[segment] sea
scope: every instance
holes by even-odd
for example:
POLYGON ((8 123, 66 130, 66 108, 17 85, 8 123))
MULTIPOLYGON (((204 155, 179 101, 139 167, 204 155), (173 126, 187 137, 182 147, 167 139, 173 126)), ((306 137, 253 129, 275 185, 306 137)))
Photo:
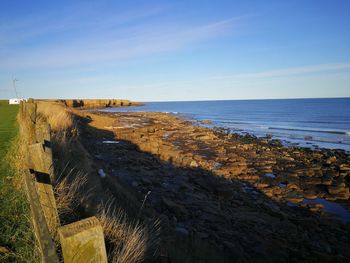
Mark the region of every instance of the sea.
POLYGON ((244 134, 248 133, 260 137, 269 137, 281 140, 284 145, 315 148, 341 149, 350 152, 350 98, 323 98, 321 99, 280 99, 258 100, 233 100, 211 101, 151 102, 146 102, 144 106, 140 106, 121 108, 110 108, 104 109, 104 111, 115 112, 164 112, 174 114, 180 117, 204 123, 205 126, 227 128, 230 132, 244 134))

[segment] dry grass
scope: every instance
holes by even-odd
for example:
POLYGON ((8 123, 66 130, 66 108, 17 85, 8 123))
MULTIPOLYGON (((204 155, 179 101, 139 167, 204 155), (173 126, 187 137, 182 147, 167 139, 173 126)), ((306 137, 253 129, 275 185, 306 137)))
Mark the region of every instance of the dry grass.
POLYGON ((51 139, 52 147, 55 153, 60 153, 60 158, 64 157, 64 160, 61 162, 64 163, 72 157, 70 155, 65 158, 67 153, 70 153, 72 149, 72 141, 77 134, 77 126, 74 120, 74 116, 72 112, 63 105, 58 103, 53 102, 41 101, 37 102, 38 121, 42 121, 46 122, 50 124, 51 130, 51 139))
POLYGON ((43 102, 37 102, 38 108, 37 108, 39 116, 43 116, 50 125, 53 132, 62 132, 70 130, 74 127, 74 119, 71 112, 62 105, 57 103, 49 102, 45 102, 41 101, 43 102))
MULTIPOLYGON (((78 144, 78 137, 75 136, 76 126, 73 113, 62 105, 50 102, 38 102, 38 108, 39 118, 46 121, 51 125, 52 135, 51 139, 52 147, 57 158, 57 162, 55 162, 56 172, 60 170, 59 176, 54 188, 56 199, 57 208, 60 216, 61 222, 70 223, 78 219, 78 207, 88 199, 89 193, 86 195, 86 189, 93 189, 86 185, 88 182, 87 177, 84 173, 76 171, 75 166, 80 170, 84 167, 84 159, 77 150, 78 144), (75 159, 71 165, 72 158, 75 159)), ((123 210, 116 210, 115 207, 120 207, 120 202, 108 202, 108 205, 103 205, 98 214, 96 215, 100 221, 104 231, 105 238, 109 248, 108 254, 109 262, 118 263, 133 263, 144 262, 148 256, 154 257, 158 247, 160 232, 159 222, 154 223, 149 227, 138 222, 134 223, 128 218, 123 210)), ((90 169, 83 169, 87 171, 90 169)))
MULTIPOLYGON (((58 180, 55 185, 54 190, 56 197, 56 203, 58 212, 61 218, 66 218, 69 214, 69 217, 74 217, 77 209, 82 200, 88 196, 83 190, 87 182, 87 178, 85 174, 79 171, 77 173, 74 169, 70 169, 66 176, 61 181, 59 175, 58 180)), ((62 174, 66 172, 64 170, 62 174)))
POLYGON ((158 221, 155 222, 151 228, 147 227, 139 223, 132 223, 127 218, 124 212, 120 210, 111 209, 113 201, 108 204, 110 205, 103 206, 98 216, 103 228, 105 237, 112 246, 112 250, 109 253, 109 261, 115 263, 134 263, 143 262, 147 256, 151 254, 154 256, 157 251, 159 241, 160 229, 160 225, 158 221))

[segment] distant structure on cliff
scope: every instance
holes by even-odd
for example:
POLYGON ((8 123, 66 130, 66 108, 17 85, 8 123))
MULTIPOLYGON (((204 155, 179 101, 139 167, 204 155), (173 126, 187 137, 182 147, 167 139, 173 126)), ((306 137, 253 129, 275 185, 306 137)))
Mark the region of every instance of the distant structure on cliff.
POLYGON ((9 104, 21 104, 19 103, 25 99, 13 98, 11 99, 9 99, 9 104))

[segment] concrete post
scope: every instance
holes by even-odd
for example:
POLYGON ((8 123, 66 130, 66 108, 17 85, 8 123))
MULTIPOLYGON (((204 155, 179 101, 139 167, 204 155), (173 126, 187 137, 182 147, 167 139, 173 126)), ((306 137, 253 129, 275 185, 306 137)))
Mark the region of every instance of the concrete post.
POLYGON ((60 227, 58 231, 62 248, 64 261, 66 263, 78 263, 82 262, 87 263, 107 263, 107 256, 106 252, 104 239, 103 230, 99 222, 96 217, 91 217, 71 224, 60 227))

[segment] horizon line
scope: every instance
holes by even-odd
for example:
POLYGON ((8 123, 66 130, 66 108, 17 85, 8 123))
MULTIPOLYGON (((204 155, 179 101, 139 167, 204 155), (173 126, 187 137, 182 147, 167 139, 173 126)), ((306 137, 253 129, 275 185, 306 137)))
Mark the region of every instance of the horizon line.
POLYGON ((222 99, 210 99, 190 100, 164 100, 144 101, 135 101, 138 102, 145 102, 143 103, 152 102, 198 102, 217 101, 245 101, 250 100, 248 101, 255 100, 293 100, 312 99, 350 99, 350 96, 346 96, 342 97, 340 96, 336 96, 338 97, 303 97, 283 98, 250 98, 222 99))
MULTIPOLYGON (((124 98, 34 98, 34 100, 85 100, 102 100, 115 99, 128 100, 132 102, 150 103, 151 102, 199 102, 220 101, 242 101, 263 100, 293 100, 314 99, 350 99, 350 96, 338 96, 334 97, 304 97, 282 98, 243 98, 221 99, 198 99, 190 100, 153 100, 149 101, 135 100, 124 98)), ((0 98, 0 100, 7 100, 12 99, 14 98, 0 98)), ((27 97, 29 98, 19 98, 22 99, 27 99, 32 97, 27 97)))

